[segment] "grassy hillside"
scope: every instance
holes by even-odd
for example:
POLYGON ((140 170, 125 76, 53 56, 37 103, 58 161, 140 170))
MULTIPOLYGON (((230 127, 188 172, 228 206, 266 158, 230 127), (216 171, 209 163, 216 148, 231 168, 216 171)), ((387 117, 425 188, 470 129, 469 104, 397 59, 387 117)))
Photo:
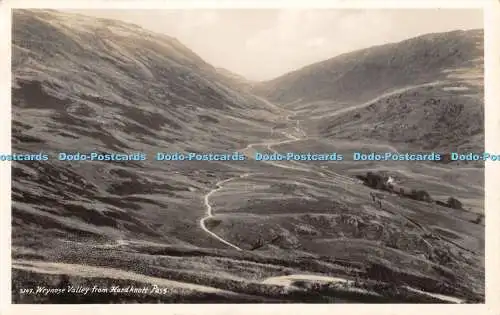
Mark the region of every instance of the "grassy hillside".
POLYGON ((456 31, 445 33, 428 34, 396 43, 381 45, 343 54, 302 68, 279 77, 270 81, 262 82, 254 88, 254 92, 264 96, 273 101, 283 104, 299 100, 304 103, 325 100, 338 102, 357 103, 367 101, 389 90, 437 80, 447 77, 443 70, 475 66, 475 61, 483 56, 483 30, 472 31, 456 31))
POLYGON ((183 243, 198 236, 182 232, 187 226, 196 227, 196 219, 204 212, 189 210, 200 207, 197 194, 218 177, 211 170, 230 171, 227 163, 213 162, 183 163, 151 161, 157 151, 183 151, 206 152, 232 150, 268 135, 267 128, 272 122, 274 109, 250 94, 230 88, 214 68, 173 38, 148 32, 134 25, 53 11, 36 11, 15 10, 13 18, 13 48, 12 131, 14 152, 50 152, 54 158, 46 162, 13 162, 13 214, 14 234, 42 229, 43 233, 58 235, 67 233, 111 237, 131 233, 183 243), (54 160, 57 152, 146 152, 151 154, 148 161, 112 162, 101 161, 76 163, 54 160), (188 234, 187 239, 179 240, 179 233, 188 234), (158 194, 163 199, 153 201, 158 194))

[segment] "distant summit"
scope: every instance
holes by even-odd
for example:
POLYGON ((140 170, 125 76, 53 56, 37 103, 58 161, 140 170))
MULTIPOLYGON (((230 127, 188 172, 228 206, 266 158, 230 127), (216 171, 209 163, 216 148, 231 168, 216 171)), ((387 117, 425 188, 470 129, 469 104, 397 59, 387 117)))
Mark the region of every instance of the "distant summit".
POLYGON ((216 68, 216 71, 222 76, 231 84, 241 89, 248 91, 258 82, 250 80, 247 79, 243 76, 230 71, 224 68, 216 68))

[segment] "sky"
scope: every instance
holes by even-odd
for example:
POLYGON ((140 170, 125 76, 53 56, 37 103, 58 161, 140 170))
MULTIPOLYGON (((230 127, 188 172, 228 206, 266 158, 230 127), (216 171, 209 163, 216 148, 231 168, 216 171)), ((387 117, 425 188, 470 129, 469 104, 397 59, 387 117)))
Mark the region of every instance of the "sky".
POLYGON ((137 24, 147 29, 174 37, 205 60, 214 66, 224 68, 252 80, 261 81, 268 80, 310 64, 331 58, 343 53, 376 45, 398 41, 428 33, 449 31, 459 29, 470 29, 483 28, 482 10, 473 9, 315 9, 309 10, 295 9, 192 9, 183 10, 71 10, 75 12, 95 16, 116 19, 137 24))

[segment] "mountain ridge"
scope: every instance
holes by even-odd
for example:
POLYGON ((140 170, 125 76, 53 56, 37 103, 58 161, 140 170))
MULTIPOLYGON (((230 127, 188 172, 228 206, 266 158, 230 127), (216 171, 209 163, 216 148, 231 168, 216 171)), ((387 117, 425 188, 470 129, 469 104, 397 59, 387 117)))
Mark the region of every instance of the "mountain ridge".
MULTIPOLYGON (((417 56, 423 52, 409 49, 416 47, 419 41, 436 42, 435 44, 446 41, 446 37, 451 37, 452 44, 458 45, 463 43, 470 45, 471 40, 475 42, 478 36, 482 40, 484 33, 482 29, 475 29, 466 31, 460 30, 445 32, 424 34, 401 41, 368 47, 366 48, 344 53, 325 60, 314 63, 289 72, 271 80, 263 81, 256 85, 252 91, 261 96, 268 97, 271 101, 275 101, 282 104, 295 101, 301 99, 300 95, 292 99, 292 95, 287 96, 285 92, 281 93, 281 89, 286 89, 280 85, 287 85, 288 90, 291 91, 300 86, 299 81, 304 81, 306 76, 310 76, 314 79, 315 71, 321 72, 321 68, 325 68, 331 78, 325 82, 332 83, 337 81, 337 84, 342 84, 342 76, 353 70, 356 70, 356 64, 366 62, 365 60, 370 58, 374 59, 381 53, 380 60, 373 60, 373 66, 380 67, 385 63, 391 68, 395 68, 394 61, 383 57, 387 50, 389 52, 394 48, 404 45, 410 56, 414 55, 417 56), (470 34, 473 38, 469 40, 462 35, 470 34), (283 99, 280 100, 281 95, 283 99)), ((302 101, 320 101, 324 99, 335 99, 333 92, 325 95, 331 97, 310 97, 302 98, 302 101)), ((431 64, 420 67, 426 69, 431 68, 431 64)), ((442 56, 439 60, 444 60, 451 56, 442 56)), ((414 71, 422 71, 416 64, 414 71)), ((390 83, 397 88, 401 83, 394 85, 392 80, 390 83)), ((402 58, 398 56, 392 56, 392 59, 402 58)), ((432 51, 423 51, 424 54, 428 54, 432 51)), ((471 54, 471 51, 465 51, 466 53, 471 54)), ((378 94, 385 91, 379 90, 378 94)), ((418 64, 422 66, 425 62, 418 64)), ((450 49, 456 49, 454 46, 450 49)), ((466 47, 468 50, 472 47, 466 47)), ((416 84, 419 82, 412 82, 416 84)), ((354 95, 347 95, 351 97, 354 95)))
MULTIPOLYGON (((113 21, 113 30, 94 22, 93 18, 72 15, 64 12, 15 10, 13 18, 12 81, 12 149, 19 152, 73 152, 84 151, 125 153, 130 152, 146 152, 152 160, 158 151, 191 151, 198 152, 233 150, 255 140, 268 136, 275 109, 253 95, 232 89, 213 69, 200 63, 201 58, 192 56, 181 46, 164 41, 162 36, 130 32, 130 24, 113 21)), ((90 235, 110 237, 117 234, 143 233, 175 242, 185 242, 161 232, 156 218, 165 216, 162 210, 170 207, 165 202, 155 203, 128 194, 163 193, 172 202, 183 202, 186 192, 203 190, 210 181, 214 168, 231 172, 231 166, 219 161, 201 161, 197 164, 164 162, 130 161, 116 164, 97 161, 76 164, 57 160, 41 163, 13 162, 13 217, 25 218, 15 222, 27 229, 33 223, 53 226, 72 234, 79 230, 90 235), (75 205, 53 209, 48 204, 60 204, 60 196, 54 195, 54 189, 63 189, 64 183, 58 177, 58 173, 70 181, 100 184, 88 190, 74 187, 61 194, 75 205), (86 209, 85 214, 70 218, 74 208, 86 209), (148 205, 145 211, 133 212, 144 201, 148 205), (43 169, 47 176, 33 176, 37 169, 43 169), (91 226, 100 222, 108 228, 100 230, 91 226), (122 198, 132 198, 135 202, 122 203, 122 198), (111 223, 112 216, 123 218, 111 223), (97 211, 92 207, 101 207, 107 211, 97 211), (195 171, 199 176, 190 178, 195 171)), ((187 222, 197 229, 197 219, 204 211, 184 213, 180 205, 178 210, 168 214, 180 222, 187 222)), ((164 220, 163 229, 169 229, 172 221, 164 220)), ((199 203, 195 198, 187 203, 199 203)))
POLYGON ((254 93, 283 106, 290 104, 310 114, 308 118, 304 113, 305 124, 311 132, 327 138, 338 139, 365 140, 369 139, 406 146, 413 150, 473 150, 480 152, 484 150, 484 57, 483 30, 475 29, 426 34, 394 43, 386 44, 342 54, 321 62, 315 63, 266 82, 256 84, 252 89, 254 93), (430 128, 419 128, 424 125, 430 128))

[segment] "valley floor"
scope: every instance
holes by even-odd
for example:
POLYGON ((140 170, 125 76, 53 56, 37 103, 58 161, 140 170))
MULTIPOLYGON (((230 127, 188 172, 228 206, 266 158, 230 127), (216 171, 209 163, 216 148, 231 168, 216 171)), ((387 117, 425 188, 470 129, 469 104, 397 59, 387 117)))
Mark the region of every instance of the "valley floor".
MULTIPOLYGON (((108 241, 72 240, 35 238, 13 241, 13 298, 15 303, 191 302, 243 302, 380 303, 446 303, 479 302, 484 300, 484 226, 471 223, 477 212, 482 212, 482 169, 462 171, 453 167, 413 162, 389 162, 381 163, 344 161, 334 162, 250 161, 235 167, 229 176, 221 174, 202 195, 199 210, 199 240, 186 241, 186 245, 149 242, 143 239, 123 238, 108 241), (369 170, 384 170, 407 182, 424 187, 436 196, 458 195, 470 211, 460 211, 428 204, 385 193, 382 209, 375 206, 370 197, 371 190, 353 176, 369 170), (69 295, 39 294, 30 293, 25 289, 41 287, 52 288, 65 284, 60 275, 68 275, 72 285, 108 288, 115 286, 147 287, 149 292, 139 295, 107 292, 69 295), (209 239, 214 246, 203 246, 209 239), (477 179, 477 187, 470 184, 477 179), (164 288, 162 292, 153 289, 164 288)), ((250 157, 256 152, 335 152, 347 155, 362 148, 366 151, 398 151, 392 145, 382 143, 329 140, 309 135, 302 126, 308 122, 300 119, 307 108, 283 110, 282 120, 269 130, 270 139, 249 144, 239 151, 250 157)))

